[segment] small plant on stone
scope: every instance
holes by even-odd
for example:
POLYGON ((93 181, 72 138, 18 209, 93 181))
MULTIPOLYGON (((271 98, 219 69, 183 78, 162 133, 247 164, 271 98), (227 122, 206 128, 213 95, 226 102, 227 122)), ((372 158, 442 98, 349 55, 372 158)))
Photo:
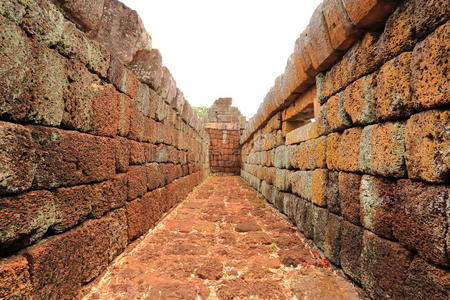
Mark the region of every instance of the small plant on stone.
POLYGON ((271 246, 272 250, 275 252, 277 252, 279 249, 276 243, 276 241, 272 241, 271 246))

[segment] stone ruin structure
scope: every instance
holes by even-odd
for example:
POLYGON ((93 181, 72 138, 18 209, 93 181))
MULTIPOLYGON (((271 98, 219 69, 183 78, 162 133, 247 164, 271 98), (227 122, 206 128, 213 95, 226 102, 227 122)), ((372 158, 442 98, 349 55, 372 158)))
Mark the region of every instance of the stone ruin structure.
POLYGON ((225 174, 236 175, 240 175, 241 163, 240 137, 246 125, 246 118, 240 112, 238 108, 232 106, 232 98, 220 98, 208 109, 205 118, 205 127, 210 139, 209 155, 210 167, 210 171, 214 174, 227 175, 225 174))
POLYGON ((295 42, 295 51, 288 59, 285 72, 278 77, 253 118, 247 123, 231 106, 231 99, 219 99, 209 111, 206 121, 199 120, 155 49, 137 14, 116 0, 1 0, 0 8, 0 299, 75 299, 81 288, 95 279, 133 242, 152 228, 211 172, 237 173, 277 209, 289 218, 322 255, 364 290, 371 299, 448 299, 449 288, 450 246, 449 216, 450 206, 450 84, 449 71, 450 2, 446 0, 325 0, 315 11, 308 26, 295 42))

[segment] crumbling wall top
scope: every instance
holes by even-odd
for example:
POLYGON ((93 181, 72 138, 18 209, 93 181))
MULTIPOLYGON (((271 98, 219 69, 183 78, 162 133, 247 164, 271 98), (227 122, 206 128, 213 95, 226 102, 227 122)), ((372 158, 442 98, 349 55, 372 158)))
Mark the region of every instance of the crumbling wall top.
POLYGON ((245 116, 243 116, 237 107, 232 106, 232 98, 218 98, 214 103, 208 110, 205 117, 206 126, 207 128, 211 127, 215 123, 219 123, 238 124, 235 126, 237 129, 241 129, 245 128, 247 122, 245 116))

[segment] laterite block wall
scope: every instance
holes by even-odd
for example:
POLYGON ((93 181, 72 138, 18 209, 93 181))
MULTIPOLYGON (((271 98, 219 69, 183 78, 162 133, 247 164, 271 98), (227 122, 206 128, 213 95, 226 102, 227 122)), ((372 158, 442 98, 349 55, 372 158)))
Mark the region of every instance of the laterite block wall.
POLYGON ((209 153, 210 169, 213 174, 226 175, 239 175, 241 167, 241 154, 240 139, 246 123, 246 118, 242 116, 238 108, 232 106, 232 98, 218 98, 208 110, 205 117, 205 128, 209 136, 210 142, 209 153))
POLYGON ((450 2, 417 0, 402 1, 326 0, 316 9, 308 27, 297 41, 294 54, 290 58, 284 74, 280 76, 246 129, 241 140, 243 151, 242 177, 295 223, 303 234, 312 241, 333 264, 341 268, 347 276, 363 287, 372 299, 448 299, 449 290, 450 244, 449 220, 450 202, 450 79, 449 66, 450 2))
POLYGON ((74 299, 80 288, 95 279, 128 244, 148 231, 172 207, 186 196, 208 171, 208 136, 168 70, 162 64, 159 52, 151 47, 151 40, 136 13, 115 0, 76 1, 24 0, 1 0, 0 6, 0 299, 74 299))

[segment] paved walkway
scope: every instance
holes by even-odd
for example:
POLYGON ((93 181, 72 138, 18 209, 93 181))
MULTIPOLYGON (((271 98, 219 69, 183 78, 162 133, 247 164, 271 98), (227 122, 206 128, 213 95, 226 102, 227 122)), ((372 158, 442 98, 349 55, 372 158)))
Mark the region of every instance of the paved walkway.
POLYGON ((84 300, 101 299, 147 299, 151 300, 188 299, 313 299, 322 300, 343 299, 347 300, 360 299, 357 289, 348 281, 339 275, 323 260, 317 259, 293 226, 262 200, 238 177, 210 177, 160 223, 155 229, 151 231, 132 249, 121 255, 102 277, 94 283, 84 300))

